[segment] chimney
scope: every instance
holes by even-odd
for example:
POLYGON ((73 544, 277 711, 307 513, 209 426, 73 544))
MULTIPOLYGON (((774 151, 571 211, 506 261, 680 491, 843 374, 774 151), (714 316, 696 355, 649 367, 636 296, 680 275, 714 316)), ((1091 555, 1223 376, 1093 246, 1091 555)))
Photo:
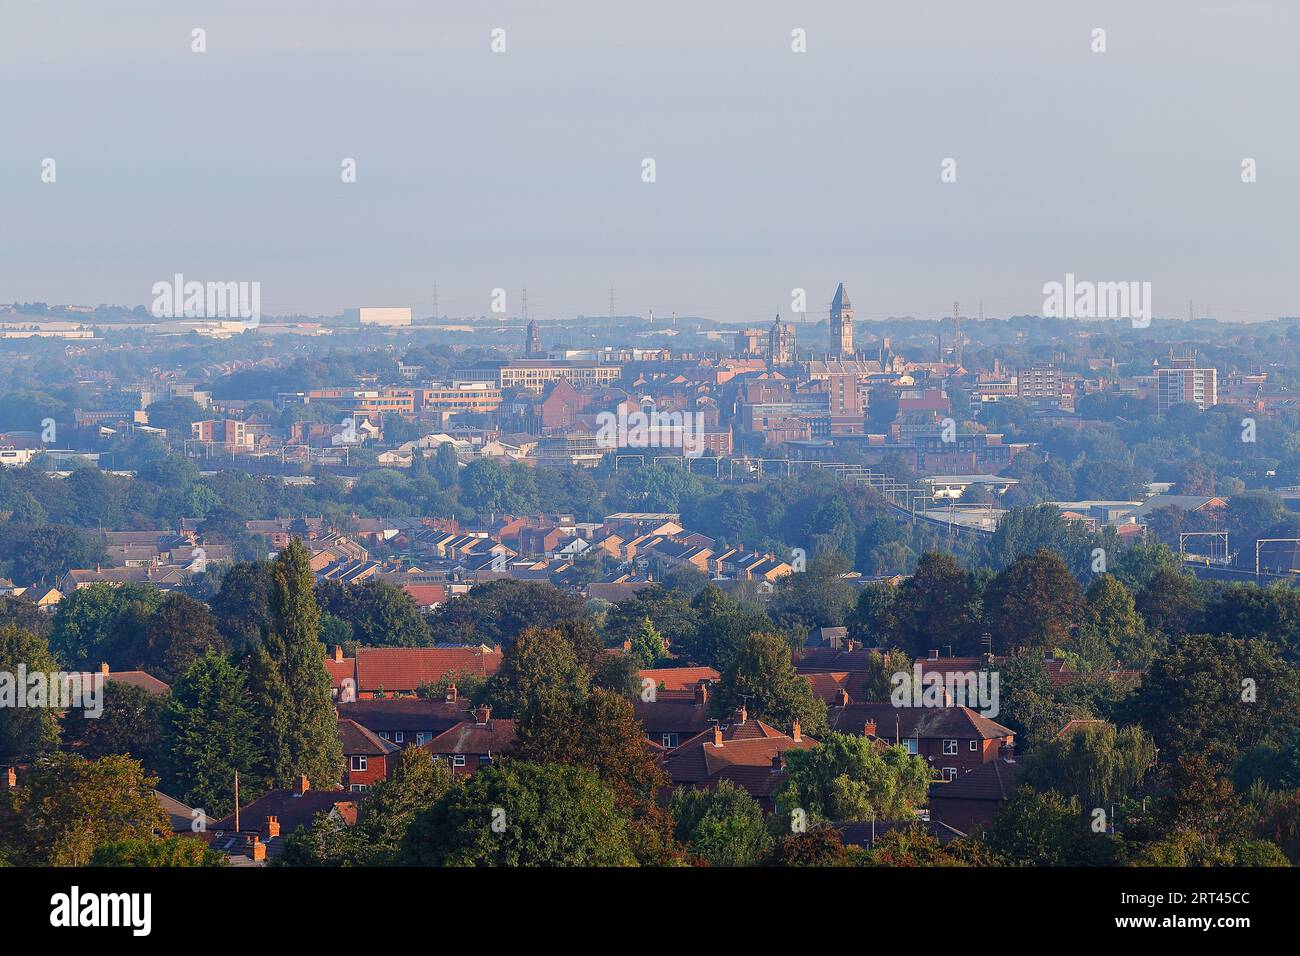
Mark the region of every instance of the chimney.
POLYGON ((305 775, 299 775, 295 788, 295 795, 301 796, 308 791, 310 786, 308 777, 305 775))
POLYGON ((491 708, 488 704, 481 704, 475 711, 475 719, 477 724, 482 725, 488 724, 490 718, 491 708))
POLYGON ((12 790, 17 788, 16 768, 12 767, 7 767, 4 773, 4 782, 3 789, 12 790))
POLYGON ((1014 738, 1009 738, 999 747, 999 756, 1007 763, 1015 763, 1014 748, 1014 738))
POLYGON ((343 649, 341 645, 335 645, 334 652, 334 660, 336 663, 340 663, 344 661, 343 649))
POLYGON ((771 773, 780 773, 784 768, 784 763, 783 754, 778 752, 773 755, 771 763, 771 773))
POLYGON ((929 660, 939 660, 939 649, 929 649, 929 660))
POLYGON ((857 648, 857 642, 853 639, 849 639, 847 642, 846 648, 848 652, 854 652, 857 648))
POLYGON ((624 653, 630 653, 632 647, 632 643, 630 639, 623 642, 623 649, 624 653))
POLYGON ((280 824, 277 816, 272 815, 266 817, 266 824, 265 828, 268 840, 280 836, 280 824))
POLYGON ((455 683, 453 682, 448 685, 446 690, 445 699, 448 702, 455 702, 458 698, 458 689, 455 683))
POLYGON ((793 722, 791 737, 794 742, 801 742, 801 729, 799 720, 796 717, 793 722))
POLYGON ((100 671, 102 675, 107 676, 110 674, 110 667, 107 662, 103 662, 101 665, 100 671))
POLYGON ((713 745, 716 747, 723 747, 723 732, 720 724, 716 723, 713 726, 713 745))
POLYGON ((846 689, 842 687, 836 691, 836 702, 837 706, 844 707, 850 703, 850 698, 846 689))
POLYGON ((733 722, 743 726, 747 720, 747 706, 743 703, 733 715, 733 722))
POLYGON ((707 704, 709 693, 709 686, 707 681, 701 680, 695 686, 694 700, 695 706, 701 707, 707 704))
POLYGON ((266 845, 262 842, 257 834, 253 834, 248 837, 247 846, 248 854, 253 861, 260 862, 266 860, 266 845))
POLYGON ((875 736, 877 726, 875 720, 867 720, 864 725, 864 736, 875 736))

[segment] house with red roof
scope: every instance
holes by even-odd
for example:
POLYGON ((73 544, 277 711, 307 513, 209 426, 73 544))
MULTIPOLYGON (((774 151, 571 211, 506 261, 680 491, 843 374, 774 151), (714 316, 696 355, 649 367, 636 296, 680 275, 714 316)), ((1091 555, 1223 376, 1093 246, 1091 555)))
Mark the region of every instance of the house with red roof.
POLYGON ((806 750, 816 746, 818 741, 803 736, 796 720, 789 736, 762 721, 749 717, 743 706, 725 724, 717 723, 710 729, 683 743, 664 757, 661 766, 670 775, 672 787, 713 788, 725 779, 744 789, 768 812, 774 809, 775 797, 785 780, 785 752, 791 749, 806 750))
POLYGON ((512 719, 492 719, 489 705, 482 705, 475 710, 470 718, 455 725, 422 746, 437 759, 447 760, 452 770, 453 777, 464 776, 490 764, 496 757, 512 749, 516 736, 516 722, 512 719))

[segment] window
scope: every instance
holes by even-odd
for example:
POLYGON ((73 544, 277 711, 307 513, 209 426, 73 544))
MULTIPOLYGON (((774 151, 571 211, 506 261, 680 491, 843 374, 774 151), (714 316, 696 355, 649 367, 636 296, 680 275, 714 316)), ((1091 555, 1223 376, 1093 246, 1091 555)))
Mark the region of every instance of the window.
POLYGON ((679 743, 679 735, 675 733, 664 733, 662 736, 662 745, 668 749, 676 748, 679 743))
POLYGON ((955 780, 957 776, 957 768, 953 767, 943 768, 943 773, 946 780, 951 781, 955 780))
POLYGON ((970 740, 969 747, 970 751, 975 752, 979 751, 979 742, 976 740, 970 740))
POLYGON ((404 732, 400 731, 395 731, 393 735, 393 741, 399 744, 404 743, 404 732))
POLYGON ((465 756, 462 754, 456 754, 452 756, 452 765, 456 767, 461 767, 465 766, 465 756))
POLYGON ((492 762, 492 758, 490 754, 484 754, 479 756, 479 762, 480 766, 487 766, 492 762))
POLYGON ((351 755, 351 771, 358 772, 366 771, 368 765, 367 760, 367 756, 363 755, 351 755))
POLYGON ((905 745, 908 753, 914 755, 918 754, 918 746, 919 742, 917 738, 909 738, 905 740, 905 745))
POLYGON ((350 792, 365 792, 368 790, 368 786, 363 784, 352 784, 349 788, 350 792))
POLYGON ((417 745, 422 745, 428 742, 432 739, 432 732, 417 732, 417 740, 416 738, 417 745))
POLYGON ((958 741, 954 739, 950 740, 946 738, 943 742, 943 755, 954 755, 958 753, 958 741))

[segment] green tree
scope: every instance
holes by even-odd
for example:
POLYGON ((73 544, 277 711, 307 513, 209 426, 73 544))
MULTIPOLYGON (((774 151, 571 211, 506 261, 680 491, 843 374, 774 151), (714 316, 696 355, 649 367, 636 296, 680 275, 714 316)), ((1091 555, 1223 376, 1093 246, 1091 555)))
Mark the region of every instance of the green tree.
POLYGON ((265 785, 269 790, 291 786, 297 777, 304 774, 321 789, 331 789, 341 785, 343 758, 331 693, 331 679, 323 664, 324 648, 319 639, 319 610, 315 600, 309 554, 297 538, 278 555, 272 567, 271 621, 252 660, 250 687, 258 718, 265 785))
POLYGON ((223 867, 228 865, 224 854, 208 847, 201 840, 177 836, 158 839, 136 838, 110 841, 100 845, 94 852, 90 865, 96 867, 223 867))
POLYGON ((827 710, 824 702, 814 696, 808 680, 797 673, 792 663, 789 645, 781 638, 773 635, 758 633, 749 636, 722 676, 714 703, 714 713, 725 717, 745 702, 751 716, 768 722, 788 732, 794 720, 799 720, 802 732, 815 736, 825 733, 828 728, 827 710))
POLYGON ((640 668, 651 668, 666 654, 666 644, 663 637, 655 627, 650 618, 643 619, 641 625, 631 638, 631 646, 630 653, 640 668))
POLYGON ((901 820, 914 818, 917 808, 925 805, 931 778, 927 764, 922 758, 908 754, 904 748, 890 747, 881 752, 867 737, 832 733, 826 735, 818 746, 807 750, 788 750, 785 754, 788 775, 777 800, 777 816, 784 821, 794 809, 803 809, 813 821, 901 820))
POLYGON ((754 866, 770 852, 772 841, 765 824, 762 808, 748 793, 728 780, 723 778, 714 789, 675 789, 669 810, 675 823, 675 838, 711 866, 754 866))
POLYGON ((997 809, 992 820, 982 834, 983 841, 990 851, 1014 865, 1027 866, 1074 866, 1107 865, 1115 862, 1121 848, 1113 838, 1094 832, 1077 799, 1067 800, 1054 790, 1041 792, 1023 785, 997 809))
POLYGON ((11 625, 0 626, 0 764, 6 765, 30 760, 57 748, 60 736, 60 726, 55 710, 48 707, 18 707, 18 695, 26 695, 27 688, 20 685, 16 679, 20 666, 29 674, 37 673, 46 674, 59 672, 60 668, 46 641, 34 634, 11 625))
POLYGON ((96 850, 107 842, 126 839, 151 839, 155 833, 170 831, 168 819, 154 793, 158 779, 147 774, 137 760, 115 754, 91 762, 76 754, 56 753, 43 758, 30 768, 23 785, 0 805, 0 844, 11 859, 26 863, 55 866, 88 866, 96 850))
POLYGON ((1012 649, 1020 647, 1050 650, 1066 645, 1081 612, 1082 600, 1078 584, 1061 558, 1051 552, 1041 549, 1031 554, 1018 557, 991 581, 984 593, 984 611, 989 630, 999 638, 1003 648, 1012 649))
POLYGON ((159 770, 163 744, 160 717, 164 704, 163 699, 143 689, 117 681, 106 681, 103 686, 102 713, 97 717, 89 717, 84 709, 70 714, 64 719, 69 725, 69 736, 78 742, 76 750, 91 760, 114 754, 128 755, 139 761, 148 772, 156 774, 159 770))
POLYGON ((210 651, 226 653, 229 648, 219 632, 216 619, 205 605, 180 592, 174 592, 166 596, 148 622, 142 651, 132 663, 169 683, 175 681, 194 661, 210 651))
POLYGON ((967 574, 951 555, 932 552, 921 555, 914 574, 899 585, 890 610, 890 618, 894 626, 891 635, 892 641, 913 655, 924 655, 928 650, 951 643, 958 654, 973 652, 978 638, 975 597, 967 574))
POLYGON ((164 783, 168 794, 217 818, 233 811, 233 786, 235 772, 244 773, 247 787, 259 789, 252 773, 260 757, 255 743, 258 727, 254 706, 250 698, 245 673, 211 651, 191 665, 174 686, 160 719, 165 742, 164 783))
POLYGON ((1295 733, 1300 722, 1300 674, 1280 657, 1275 647, 1266 641, 1194 634, 1154 662, 1142 682, 1141 692, 1128 699, 1120 715, 1128 722, 1139 722, 1154 738, 1161 751, 1172 759, 1208 751, 1215 759, 1226 764, 1234 763, 1238 755, 1262 744, 1281 745, 1295 733))
POLYGON ((618 811, 613 793, 588 769, 558 764, 542 766, 525 762, 505 760, 481 770, 443 796, 433 807, 417 815, 403 841, 402 862, 409 865, 450 866, 619 866, 635 863, 628 819, 618 811))
POLYGON ((1056 737, 1033 751, 1027 763, 1024 782, 1042 791, 1054 789, 1067 798, 1077 798, 1084 808, 1108 808, 1135 792, 1155 766, 1156 745, 1141 727, 1133 726, 1117 730, 1112 724, 1099 722, 1085 725, 1063 736, 1056 737))

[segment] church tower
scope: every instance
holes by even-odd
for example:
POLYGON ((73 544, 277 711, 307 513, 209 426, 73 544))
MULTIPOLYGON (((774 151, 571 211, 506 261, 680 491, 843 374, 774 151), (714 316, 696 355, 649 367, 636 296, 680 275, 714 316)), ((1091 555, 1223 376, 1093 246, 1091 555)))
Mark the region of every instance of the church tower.
POLYGON ((790 364, 794 360, 795 350, 795 328, 791 324, 783 322, 778 314, 768 333, 767 356, 769 369, 790 364))
POLYGON ((540 358, 546 356, 542 348, 538 326, 535 320, 530 320, 527 326, 525 348, 525 354, 527 358, 540 358))
POLYGON ((830 343, 832 355, 844 359, 853 358, 855 354, 853 336, 853 308, 841 282, 837 288, 830 308, 830 343))

